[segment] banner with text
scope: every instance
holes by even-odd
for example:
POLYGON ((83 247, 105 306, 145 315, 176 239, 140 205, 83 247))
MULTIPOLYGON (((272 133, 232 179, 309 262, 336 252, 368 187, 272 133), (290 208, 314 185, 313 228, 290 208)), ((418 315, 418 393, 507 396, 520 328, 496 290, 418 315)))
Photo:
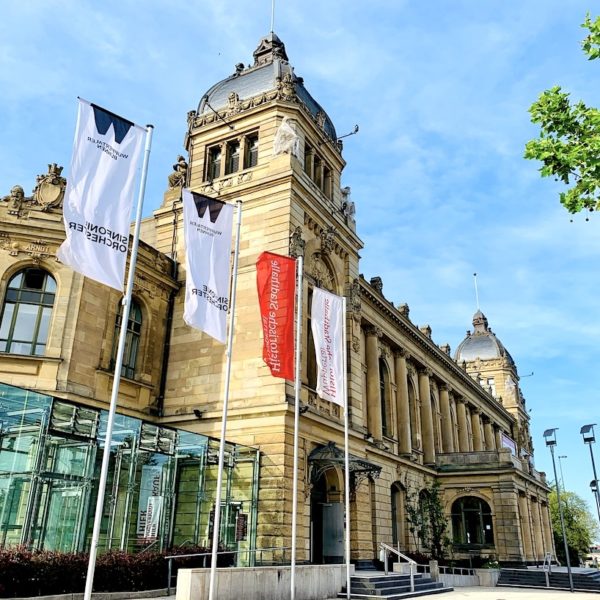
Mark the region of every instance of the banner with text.
POLYGON ((80 98, 73 153, 66 188, 63 211, 66 233, 66 238, 57 253, 59 260, 81 274, 118 290, 123 290, 136 171, 145 138, 146 130, 80 98))
POLYGON ((256 265, 257 271, 257 285, 263 332, 263 360, 268 365, 273 376, 293 380, 294 376, 294 311, 296 282, 295 277, 296 263, 295 259, 264 251, 259 257, 256 265))
POLYGON ((343 298, 318 288, 314 288, 311 309, 311 326, 315 347, 316 359, 318 367, 317 388, 317 394, 322 398, 345 407, 345 382, 344 363, 345 341, 343 337, 343 320, 345 316, 343 312, 343 298))
POLYGON ((183 188, 184 224, 187 275, 185 295, 184 321, 189 325, 201 330, 222 343, 226 343, 226 326, 229 301, 230 256, 231 252, 233 217, 233 206, 183 188))

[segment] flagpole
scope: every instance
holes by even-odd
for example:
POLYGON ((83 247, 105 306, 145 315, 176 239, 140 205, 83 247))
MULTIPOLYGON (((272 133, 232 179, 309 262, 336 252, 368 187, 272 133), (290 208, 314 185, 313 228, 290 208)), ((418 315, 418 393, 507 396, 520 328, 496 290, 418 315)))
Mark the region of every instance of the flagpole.
POLYGON ((342 297, 342 308, 343 316, 342 320, 343 332, 342 338, 343 342, 342 354, 343 358, 343 389, 344 411, 344 432, 345 454, 345 507, 346 517, 345 521, 346 579, 347 599, 350 599, 351 592, 350 589, 350 480, 349 457, 349 410, 347 378, 347 362, 346 339, 346 297, 342 297))
POLYGON ((237 279, 241 223, 242 201, 237 200, 237 209, 236 240, 234 254, 232 287, 231 291, 230 320, 226 354, 227 358, 226 364, 225 385, 220 439, 217 483, 213 525, 212 548, 208 600, 213 600, 217 562, 220 522, 220 513, 222 478, 224 466, 224 456, 226 432, 226 428, 231 372, 233 335, 234 331, 237 279))
POLYGON ((294 416, 294 437, 293 460, 293 487, 292 510, 292 539, 291 562, 291 600, 295 600, 295 585, 297 529, 297 507, 298 485, 298 447, 299 427, 301 375, 301 342, 302 320, 303 276, 303 256, 298 256, 296 261, 297 273, 296 287, 297 295, 297 317, 296 332, 295 355, 295 393, 294 416))
POLYGON ((84 596, 84 600, 90 600, 92 594, 94 577, 106 487, 112 441, 112 433, 117 403, 130 309, 139 242, 140 229, 151 145, 154 125, 146 125, 146 137, 140 185, 138 197, 134 231, 125 296, 122 301, 122 313, 119 340, 115 364, 111 397, 108 415, 104 449, 102 461, 90 551, 84 596))

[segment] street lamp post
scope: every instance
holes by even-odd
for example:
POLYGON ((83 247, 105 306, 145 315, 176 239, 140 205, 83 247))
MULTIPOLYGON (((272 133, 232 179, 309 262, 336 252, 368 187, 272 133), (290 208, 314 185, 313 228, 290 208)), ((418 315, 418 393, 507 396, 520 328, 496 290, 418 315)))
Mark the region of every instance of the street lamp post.
POLYGON ((563 490, 566 489, 565 487, 563 471, 562 464, 562 459, 564 459, 569 458, 565 455, 559 455, 558 458, 559 461, 560 479, 563 490))
POLYGON ((593 479, 590 483, 590 488, 592 492, 594 495, 596 502, 597 510, 599 514, 599 520, 600 518, 600 500, 598 494, 599 494, 598 485, 598 481, 593 479))
POLYGON ((543 434, 545 440, 546 446, 550 448, 553 466, 554 475, 556 487, 557 497, 563 540, 564 547, 566 558, 569 581, 570 591, 574 593, 574 588, 569 554, 563 513, 560 495, 560 487, 558 479, 554 454, 554 448, 557 444, 555 431, 559 428, 546 429, 543 434))
POLYGON ((594 426, 597 424, 589 424, 582 426, 580 432, 583 438, 584 443, 588 444, 590 452, 594 478, 590 485, 595 497, 599 522, 600 520, 600 493, 593 452, 592 445, 595 441, 594 426))

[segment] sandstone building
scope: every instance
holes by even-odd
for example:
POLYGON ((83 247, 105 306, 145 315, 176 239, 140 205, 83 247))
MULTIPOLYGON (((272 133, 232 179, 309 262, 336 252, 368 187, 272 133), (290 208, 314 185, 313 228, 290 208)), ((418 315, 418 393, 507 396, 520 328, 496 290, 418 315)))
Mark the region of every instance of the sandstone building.
MULTIPOLYGON (((259 555, 274 560, 284 559, 291 537, 293 402, 293 382, 273 378, 262 361, 262 338, 256 291, 255 261, 262 251, 305 256, 302 374, 299 504, 299 560, 317 563, 343 561, 343 415, 339 408, 315 396, 316 364, 310 330, 310 304, 314 285, 348 297, 347 342, 352 498, 350 516, 352 560, 371 564, 382 541, 412 552, 423 549, 413 527, 420 500, 438 482, 450 540, 449 553, 456 559, 477 555, 512 564, 536 561, 553 550, 545 478, 533 466, 529 421, 514 361, 478 310, 473 319, 473 328, 451 357, 450 348, 434 344, 430 328, 413 325, 407 305, 396 306, 385 297, 381 278, 364 279, 359 270, 361 247, 348 188, 342 188, 343 148, 331 120, 292 69, 283 43, 273 33, 260 40, 251 66, 237 65, 233 74, 212 86, 188 115, 185 148, 188 158, 179 158, 160 207, 144 221, 119 403, 120 418, 103 534, 104 547, 140 548, 152 544, 208 543, 214 510, 215 438, 219 434, 226 348, 183 323, 184 251, 181 186, 227 201, 242 200, 243 208, 231 392, 227 436, 229 441, 221 536, 224 546, 239 551, 242 565, 255 560, 253 549, 278 548, 259 555)), ((90 539, 94 474, 103 448, 102 429, 110 393, 116 336, 121 327, 119 293, 72 272, 56 260, 55 253, 64 236, 61 203, 65 182, 57 166, 52 164, 29 198, 17 185, 0 205, 0 545, 22 543, 35 546, 80 551, 90 539)))

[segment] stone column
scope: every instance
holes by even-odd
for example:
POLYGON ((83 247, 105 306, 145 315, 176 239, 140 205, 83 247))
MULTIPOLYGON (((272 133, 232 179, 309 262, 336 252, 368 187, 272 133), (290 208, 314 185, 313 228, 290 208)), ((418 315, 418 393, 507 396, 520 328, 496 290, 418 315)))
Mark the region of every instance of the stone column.
POLYGON ((473 449, 476 453, 483 450, 481 431, 481 424, 480 411, 476 408, 471 408, 471 421, 473 441, 473 449))
POLYGON ((454 453, 454 441, 453 436, 449 394, 450 389, 448 385, 443 382, 440 386, 440 408, 442 420, 442 450, 446 453, 454 453))
POLYGON ((459 432, 459 452, 468 452, 469 449, 466 409, 466 401, 462 398, 458 398, 456 403, 459 432))
POLYGON ((429 368, 419 371, 419 386, 422 438, 423 442, 424 464, 429 465, 435 464, 434 433, 433 428, 433 418, 431 402, 430 379, 432 372, 429 368))
POLYGON ((542 522, 546 540, 546 552, 551 552, 555 558, 556 554, 554 544, 554 538, 552 532, 552 527, 550 517, 549 508, 549 504, 542 504, 540 505, 542 516, 542 522))
POLYGON ((498 426, 494 426, 494 433, 495 439, 496 449, 499 450, 503 448, 502 441, 502 431, 498 426))
POLYGON ((495 442, 495 438, 492 424, 489 418, 484 416, 483 418, 484 426, 484 435, 486 450, 489 451, 496 449, 495 442))
POLYGON ((411 437, 411 420, 407 376, 407 368, 406 361, 409 356, 405 350, 401 349, 394 353, 395 364, 397 425, 399 444, 399 455, 410 455, 412 450, 411 437))
POLYGON ((539 502, 535 501, 530 503, 530 509, 532 517, 532 527, 533 529, 535 560, 539 561, 543 560, 544 552, 545 553, 539 507, 539 502))
POLYGON ((379 358, 378 341, 382 334, 381 330, 375 327, 371 327, 366 330, 366 356, 367 378, 367 423, 368 431, 376 441, 382 441, 382 422, 380 392, 379 358))
POLYGON ((530 521, 529 506, 527 496, 524 494, 519 494, 519 509, 521 529, 521 534, 523 542, 524 561, 530 561, 534 559, 534 554, 531 534, 530 521))

